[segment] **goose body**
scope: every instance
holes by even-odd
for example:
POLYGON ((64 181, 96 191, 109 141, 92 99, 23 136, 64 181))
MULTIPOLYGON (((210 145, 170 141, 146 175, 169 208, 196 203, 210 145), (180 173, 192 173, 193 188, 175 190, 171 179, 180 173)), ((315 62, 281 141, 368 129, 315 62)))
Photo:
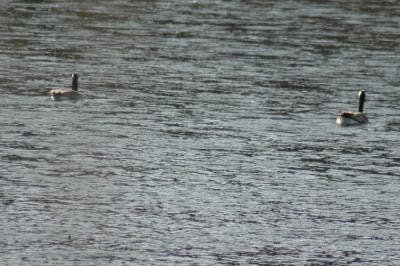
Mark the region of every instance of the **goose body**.
POLYGON ((358 95, 359 97, 359 105, 358 112, 343 112, 338 114, 336 120, 336 124, 339 126, 351 126, 367 124, 368 120, 367 116, 363 113, 363 109, 365 100, 365 93, 364 91, 360 91, 358 95))
POLYGON ((72 84, 71 88, 54 88, 50 90, 49 94, 51 98, 55 101, 59 101, 68 100, 76 101, 82 99, 82 96, 79 94, 78 89, 78 74, 74 73, 73 75, 72 73, 72 84))

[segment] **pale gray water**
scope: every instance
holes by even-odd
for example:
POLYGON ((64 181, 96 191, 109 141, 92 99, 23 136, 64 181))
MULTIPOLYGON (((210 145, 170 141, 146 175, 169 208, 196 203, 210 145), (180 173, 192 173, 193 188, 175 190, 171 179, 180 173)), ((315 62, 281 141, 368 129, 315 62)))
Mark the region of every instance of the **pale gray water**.
POLYGON ((400 189, 399 111, 400 93, 400 3, 396 1, 336 1, 332 4, 317 0, 287 1, 182 1, 176 0, 154 1, 87 1, 5 0, 0 3, 0 208, 1 214, 0 265, 380 265, 400 265, 400 207, 398 201, 400 189), (357 92, 361 88, 367 91, 366 111, 370 120, 366 127, 338 128, 335 124, 336 112, 357 109, 357 92), (75 103, 51 101, 46 94, 51 86, 69 85, 71 72, 80 73, 80 88, 88 101, 75 103))

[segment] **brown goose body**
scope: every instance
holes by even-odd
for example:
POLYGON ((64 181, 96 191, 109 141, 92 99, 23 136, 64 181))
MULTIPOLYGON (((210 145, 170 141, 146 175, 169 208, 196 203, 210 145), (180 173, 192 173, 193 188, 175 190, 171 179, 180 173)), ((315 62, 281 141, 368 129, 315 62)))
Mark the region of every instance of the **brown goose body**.
POLYGON ((360 125, 368 123, 368 119, 364 113, 358 112, 344 112, 339 114, 338 115, 336 121, 337 125, 342 126, 349 126, 360 125))

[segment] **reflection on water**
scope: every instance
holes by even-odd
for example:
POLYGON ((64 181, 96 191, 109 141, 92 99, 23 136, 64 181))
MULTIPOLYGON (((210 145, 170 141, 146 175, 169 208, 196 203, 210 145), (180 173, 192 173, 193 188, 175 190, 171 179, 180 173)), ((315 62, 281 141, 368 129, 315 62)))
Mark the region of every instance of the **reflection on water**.
POLYGON ((296 1, 99 1, 27 1, 8 0, 0 3, 0 59, 2 63, 0 67, 0 208, 2 212, 3 237, 0 241, 1 261, 11 265, 188 264, 322 265, 335 264, 387 265, 400 262, 397 244, 399 175, 400 168, 398 103, 399 37, 398 20, 400 5, 395 1, 296 1), (336 112, 357 109, 357 91, 361 88, 367 91, 366 111, 371 122, 366 127, 337 128, 335 122, 336 112), (46 96, 50 87, 68 86, 72 72, 80 73, 80 88, 87 102, 53 102, 46 96))

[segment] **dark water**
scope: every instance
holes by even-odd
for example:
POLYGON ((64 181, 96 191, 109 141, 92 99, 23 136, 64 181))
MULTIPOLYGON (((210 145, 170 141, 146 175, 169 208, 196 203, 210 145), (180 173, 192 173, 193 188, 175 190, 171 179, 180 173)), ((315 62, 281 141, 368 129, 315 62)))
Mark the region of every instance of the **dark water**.
POLYGON ((0 3, 0 202, 1 220, 0 265, 376 265, 400 265, 400 206, 398 200, 400 189, 400 112, 400 2, 371 0, 367 1, 259 1, 255 0, 209 1, 148 0, 88 1, 5 0, 0 3), (336 112, 357 109, 357 93, 360 88, 367 91, 366 113, 371 121, 366 127, 338 128, 335 124, 336 112), (75 103, 51 101, 46 94, 51 86, 69 85, 71 72, 80 73, 80 88, 87 101, 75 103))

